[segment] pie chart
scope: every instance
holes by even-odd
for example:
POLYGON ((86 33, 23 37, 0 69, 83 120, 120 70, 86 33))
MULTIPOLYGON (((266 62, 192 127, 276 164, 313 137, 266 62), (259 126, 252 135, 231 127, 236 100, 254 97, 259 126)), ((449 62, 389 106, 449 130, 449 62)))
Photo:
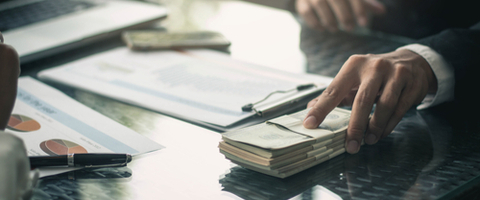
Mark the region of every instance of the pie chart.
POLYGON ((73 142, 67 140, 61 139, 50 139, 52 140, 47 140, 40 143, 40 148, 46 153, 52 156, 59 155, 65 155, 75 153, 88 153, 86 149, 83 147, 73 142))
POLYGON ((39 130, 41 127, 40 123, 33 119, 29 117, 22 115, 16 114, 12 114, 6 127, 12 130, 23 132, 27 132, 39 130))

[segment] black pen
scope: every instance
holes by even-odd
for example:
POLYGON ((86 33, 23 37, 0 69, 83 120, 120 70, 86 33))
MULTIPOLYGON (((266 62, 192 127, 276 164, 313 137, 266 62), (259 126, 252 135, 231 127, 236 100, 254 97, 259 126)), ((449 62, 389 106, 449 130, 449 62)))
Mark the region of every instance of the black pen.
POLYGON ((118 167, 125 166, 132 160, 132 156, 129 154, 100 154, 90 153, 88 154, 73 154, 53 156, 33 156, 29 157, 30 161, 31 168, 54 166, 82 167, 90 168, 99 167, 118 167))

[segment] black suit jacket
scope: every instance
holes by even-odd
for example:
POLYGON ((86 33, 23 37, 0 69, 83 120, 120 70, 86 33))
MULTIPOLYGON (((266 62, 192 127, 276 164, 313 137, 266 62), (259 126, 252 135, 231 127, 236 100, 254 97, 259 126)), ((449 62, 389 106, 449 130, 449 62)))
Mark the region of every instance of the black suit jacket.
POLYGON ((470 110, 480 111, 478 104, 479 99, 477 93, 480 79, 478 67, 480 56, 480 8, 476 5, 478 1, 468 0, 381 0, 387 8, 387 14, 375 17, 372 21, 372 29, 417 39, 419 43, 430 47, 442 55, 449 64, 454 68, 455 74, 455 101, 458 108, 470 110))
MULTIPOLYGON (((430 47, 442 55, 449 64, 454 68, 455 74, 455 99, 457 106, 462 109, 468 109, 465 111, 475 110, 475 112, 480 111, 478 103, 480 99, 478 96, 480 76, 479 77, 480 53, 480 22, 468 29, 454 28, 445 30, 438 34, 419 40, 418 42, 430 47)), ((478 113, 473 114, 478 116, 478 113)))
POLYGON ((475 0, 387 0, 379 0, 385 5, 387 12, 383 15, 378 16, 374 15, 371 24, 371 28, 380 31, 404 36, 415 39, 421 39, 439 33, 444 30, 452 28, 468 28, 480 21, 480 11, 475 0))

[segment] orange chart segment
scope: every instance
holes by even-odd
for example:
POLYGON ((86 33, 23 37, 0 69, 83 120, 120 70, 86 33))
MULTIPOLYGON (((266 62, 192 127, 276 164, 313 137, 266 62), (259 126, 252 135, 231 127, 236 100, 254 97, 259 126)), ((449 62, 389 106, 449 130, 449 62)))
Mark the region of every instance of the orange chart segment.
POLYGON ((39 130, 41 127, 40 123, 33 119, 29 117, 17 114, 12 114, 9 120, 7 127, 8 128, 12 130, 23 132, 27 132, 39 130))
POLYGON ((51 139, 53 140, 48 140, 43 142, 40 144, 40 148, 46 153, 53 156, 54 155, 63 155, 75 153, 88 153, 86 149, 79 145, 73 142, 67 140, 57 139, 51 139))

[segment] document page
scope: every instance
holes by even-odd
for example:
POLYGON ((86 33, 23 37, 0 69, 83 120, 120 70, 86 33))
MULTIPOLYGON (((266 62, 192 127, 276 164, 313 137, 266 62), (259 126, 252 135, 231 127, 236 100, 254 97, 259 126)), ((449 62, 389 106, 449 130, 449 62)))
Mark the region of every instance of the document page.
POLYGON ((16 102, 11 116, 5 131, 12 133, 23 139, 29 156, 62 155, 73 153, 126 153, 135 155, 162 149, 163 146, 104 116, 99 113, 72 99, 59 91, 36 80, 30 77, 21 77, 19 81, 16 102))
MULTIPOLYGON (((255 112, 244 112, 241 108, 246 104, 256 102, 264 98, 273 91, 292 89, 299 85, 309 83, 317 83, 318 87, 326 87, 332 79, 323 76, 303 74, 293 74, 273 69, 249 64, 234 60, 227 54, 210 50, 168 51, 134 52, 125 47, 122 47, 43 71, 38 74, 40 79, 58 82, 132 104, 188 120, 205 122, 220 126, 227 126, 246 118, 253 116, 255 112)), ((281 98, 293 94, 280 94, 271 98, 281 98)))

